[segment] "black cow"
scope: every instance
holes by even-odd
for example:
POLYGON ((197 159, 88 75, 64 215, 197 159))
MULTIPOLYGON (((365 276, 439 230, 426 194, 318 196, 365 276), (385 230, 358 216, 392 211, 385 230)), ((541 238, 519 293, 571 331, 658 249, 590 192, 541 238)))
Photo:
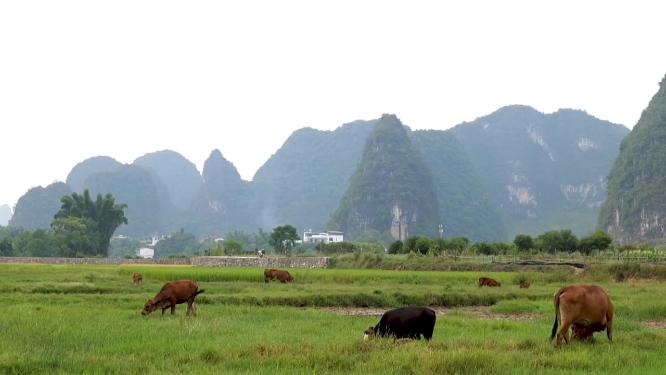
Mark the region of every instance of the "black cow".
POLYGON ((424 307, 404 307, 385 312, 376 326, 368 328, 365 332, 364 340, 366 340, 371 336, 392 336, 398 339, 403 338, 420 339, 421 334, 427 341, 432 338, 436 317, 436 313, 432 309, 424 307))

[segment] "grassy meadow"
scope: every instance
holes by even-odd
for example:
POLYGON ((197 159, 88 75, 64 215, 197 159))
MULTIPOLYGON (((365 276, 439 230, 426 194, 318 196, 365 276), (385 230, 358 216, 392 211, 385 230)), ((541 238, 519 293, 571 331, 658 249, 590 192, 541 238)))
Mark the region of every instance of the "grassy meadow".
POLYGON ((546 272, 458 272, 355 270, 290 270, 297 281, 293 284, 264 283, 262 269, 200 268, 178 266, 0 265, 0 317, 0 373, 19 374, 50 373, 184 373, 383 374, 585 374, 589 373, 660 374, 666 370, 666 330, 659 328, 666 320, 666 284, 653 280, 633 280, 618 282, 603 272, 590 271, 578 277, 566 266, 546 272), (592 342, 575 342, 556 350, 548 340, 554 317, 552 295, 559 287, 578 282, 602 285, 616 304, 615 341, 612 345, 598 332, 592 342), (432 342, 385 339, 362 341, 363 331, 380 318, 364 314, 406 305, 435 305, 439 313, 432 342), (198 297, 198 316, 185 317, 185 305, 178 305, 175 316, 157 312, 147 317, 139 315, 144 302, 154 296, 164 282, 185 278, 195 279, 205 292, 198 297), (480 288, 475 284, 479 276, 490 276, 502 282, 502 288, 480 288), (137 270, 144 275, 144 284, 132 285, 130 275, 137 270), (517 282, 524 277, 532 282, 530 289, 519 289, 517 282))

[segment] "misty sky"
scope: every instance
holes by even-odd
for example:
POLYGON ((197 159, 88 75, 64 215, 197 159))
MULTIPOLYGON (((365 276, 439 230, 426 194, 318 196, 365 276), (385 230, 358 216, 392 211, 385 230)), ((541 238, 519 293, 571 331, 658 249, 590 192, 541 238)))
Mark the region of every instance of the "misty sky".
POLYGON ((413 129, 444 129, 486 114, 508 104, 526 104, 548 113, 561 108, 583 109, 598 118, 633 127, 666 73, 663 21, 666 6, 657 1, 402 1, 189 1, 108 1, 0 1, 0 203, 14 204, 29 188, 65 179, 73 165, 91 156, 107 155, 127 164, 144 153, 165 149, 178 151, 200 167, 212 149, 218 148, 248 180, 294 130, 305 126, 331 130, 346 122, 379 117, 383 113, 394 113, 413 129))

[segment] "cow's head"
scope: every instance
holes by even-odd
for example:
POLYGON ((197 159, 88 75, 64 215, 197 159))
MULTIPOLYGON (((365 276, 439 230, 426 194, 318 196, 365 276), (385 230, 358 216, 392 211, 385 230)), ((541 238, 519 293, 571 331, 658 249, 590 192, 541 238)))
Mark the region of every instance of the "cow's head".
POLYGON ((156 303, 151 299, 150 299, 145 303, 143 311, 140 313, 143 315, 148 315, 154 311, 158 308, 158 304, 156 303))
POLYGON ((574 324, 572 327, 572 339, 585 340, 589 340, 593 338, 593 333, 598 331, 602 331, 606 329, 606 325, 599 323, 595 323, 588 325, 574 324))
POLYGON ((376 335, 376 327, 370 327, 364 331, 364 341, 366 341, 371 337, 376 335))

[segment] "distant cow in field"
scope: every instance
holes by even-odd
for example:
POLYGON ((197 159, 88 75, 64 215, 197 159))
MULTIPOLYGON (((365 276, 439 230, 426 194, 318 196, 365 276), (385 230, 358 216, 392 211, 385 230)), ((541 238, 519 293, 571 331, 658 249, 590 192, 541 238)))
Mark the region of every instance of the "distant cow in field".
POLYGON ((557 335, 556 346, 559 346, 562 340, 568 343, 568 329, 573 326, 573 333, 572 338, 585 339, 591 338, 593 332, 606 330, 607 334, 608 340, 612 342, 613 321, 613 312, 614 308, 610 299, 604 290, 598 286, 590 285, 573 285, 560 289, 554 296, 555 314, 555 321, 552 329, 551 340, 557 335), (558 321, 561 321, 561 327, 558 332, 558 321))
POLYGON ((520 284, 520 288, 524 288, 526 289, 530 287, 530 283, 525 281, 522 281, 520 284))
POLYGON ((421 334, 426 340, 430 340, 432 337, 436 320, 436 315, 434 310, 424 307, 404 307, 385 312, 376 326, 370 327, 365 331, 364 340, 372 336, 391 336, 397 338, 421 339, 421 334))
POLYGON ((136 284, 142 283, 143 279, 142 274, 137 272, 134 272, 132 276, 133 283, 136 284))
POLYGON ((198 290, 198 286, 195 281, 187 280, 181 280, 169 283, 164 285, 154 298, 147 301, 142 312, 142 315, 147 315, 158 309, 162 308, 162 315, 167 308, 171 308, 171 314, 174 314, 176 305, 187 302, 188 303, 187 314, 195 314, 196 306, 194 302, 196 296, 199 294, 204 292, 204 290, 198 290))
POLYGON ((267 283, 271 280, 276 279, 283 283, 295 281, 293 277, 288 271, 275 269, 264 269, 265 282, 267 283))
POLYGON ((479 287, 485 286, 494 287, 500 287, 501 285, 502 284, 492 278, 482 277, 480 278, 479 279, 479 287))

